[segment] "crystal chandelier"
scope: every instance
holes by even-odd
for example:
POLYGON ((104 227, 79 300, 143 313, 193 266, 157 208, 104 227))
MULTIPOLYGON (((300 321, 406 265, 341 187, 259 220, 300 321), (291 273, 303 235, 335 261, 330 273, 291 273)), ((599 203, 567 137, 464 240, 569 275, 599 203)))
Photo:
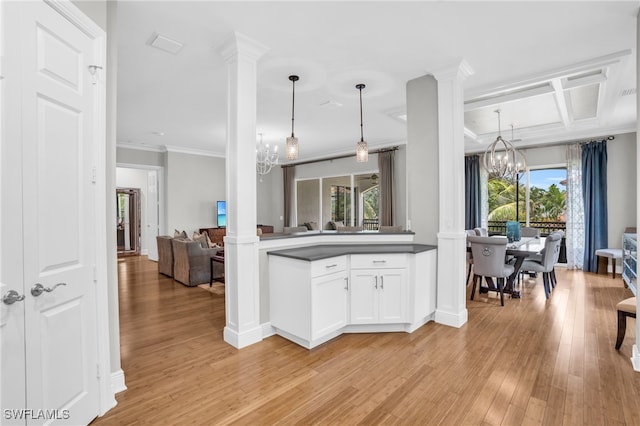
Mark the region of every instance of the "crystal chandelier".
POLYGON ((295 100, 295 82, 299 80, 299 77, 295 75, 290 75, 289 79, 292 83, 292 120, 292 129, 291 136, 286 138, 286 156, 287 160, 296 160, 298 157, 298 138, 294 134, 294 122, 295 100))
MULTIPOLYGON (((259 133, 260 141, 256 149, 256 167, 257 173, 261 175, 265 175, 269 173, 274 165, 277 165, 279 156, 277 144, 272 151, 270 148, 269 144, 264 144, 263 142, 262 133, 259 133)), ((262 181, 262 178, 259 179, 262 181)))
POLYGON ((357 162, 368 162, 368 146, 367 142, 363 139, 363 125, 362 102, 362 89, 365 88, 365 84, 357 84, 355 87, 359 90, 360 102, 360 120, 361 134, 361 138, 356 147, 356 156, 357 162))
POLYGON ((526 168, 526 160, 523 154, 516 150, 512 143, 513 139, 513 127, 512 130, 512 141, 507 141, 502 138, 500 124, 500 109, 495 111, 498 115, 498 135, 496 139, 492 144, 488 146, 483 156, 482 161, 483 166, 492 177, 510 179, 515 179, 519 173, 523 172, 526 168))

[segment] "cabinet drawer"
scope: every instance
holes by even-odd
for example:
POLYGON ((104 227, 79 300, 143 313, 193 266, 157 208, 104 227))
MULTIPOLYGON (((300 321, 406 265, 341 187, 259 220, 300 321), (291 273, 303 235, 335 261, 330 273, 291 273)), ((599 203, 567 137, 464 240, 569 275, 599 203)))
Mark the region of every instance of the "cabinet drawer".
POLYGON ((325 275, 327 274, 346 270, 346 256, 340 256, 314 261, 311 264, 311 276, 314 277, 325 275))
POLYGON ((395 253, 393 254, 386 254, 372 255, 368 254, 364 255, 351 255, 351 268, 363 269, 378 268, 405 268, 407 265, 407 254, 395 253))

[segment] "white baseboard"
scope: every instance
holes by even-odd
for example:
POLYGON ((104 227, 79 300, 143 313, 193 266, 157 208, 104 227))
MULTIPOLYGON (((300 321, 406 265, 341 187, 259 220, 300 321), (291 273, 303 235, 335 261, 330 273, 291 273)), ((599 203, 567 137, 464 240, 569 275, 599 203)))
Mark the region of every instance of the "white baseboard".
POLYGON ((234 330, 230 329, 229 327, 225 327, 223 333, 224 341, 228 343, 238 349, 240 349, 258 342, 262 340, 262 334, 263 330, 261 325, 260 325, 249 330, 239 333, 234 330))
POLYGON ((441 324, 459 328, 467 322, 468 318, 468 312, 466 308, 458 313, 447 312, 442 310, 436 310, 435 317, 435 322, 441 324))
POLYGON ((264 339, 271 336, 275 335, 276 333, 275 329, 272 326, 270 322, 265 323, 261 324, 262 330, 262 338, 264 339))
POLYGON ((119 369, 118 371, 111 373, 111 389, 114 394, 121 392, 127 389, 125 382, 125 376, 123 370, 119 369))

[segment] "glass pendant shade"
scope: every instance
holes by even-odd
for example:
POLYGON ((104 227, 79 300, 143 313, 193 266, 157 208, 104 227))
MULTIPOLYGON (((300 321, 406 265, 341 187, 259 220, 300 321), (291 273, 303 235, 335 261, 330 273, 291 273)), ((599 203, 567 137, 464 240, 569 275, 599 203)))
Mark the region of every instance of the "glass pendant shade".
POLYGON ((356 152, 356 156, 357 162, 368 162, 368 145, 366 141, 362 140, 357 143, 356 152))
POLYGON ((296 160, 298 157, 298 138, 292 135, 292 136, 286 138, 286 159, 289 160, 296 160))

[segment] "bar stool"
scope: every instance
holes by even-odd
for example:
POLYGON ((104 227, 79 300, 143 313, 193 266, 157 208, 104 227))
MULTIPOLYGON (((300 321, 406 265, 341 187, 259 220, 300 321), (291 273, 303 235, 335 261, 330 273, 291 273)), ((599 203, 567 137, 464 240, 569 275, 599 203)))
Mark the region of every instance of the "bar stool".
POLYGON ((636 318, 637 302, 635 297, 631 297, 620 302, 616 305, 618 317, 617 338, 615 348, 617 350, 621 347, 626 331, 626 318, 629 317, 636 318))

